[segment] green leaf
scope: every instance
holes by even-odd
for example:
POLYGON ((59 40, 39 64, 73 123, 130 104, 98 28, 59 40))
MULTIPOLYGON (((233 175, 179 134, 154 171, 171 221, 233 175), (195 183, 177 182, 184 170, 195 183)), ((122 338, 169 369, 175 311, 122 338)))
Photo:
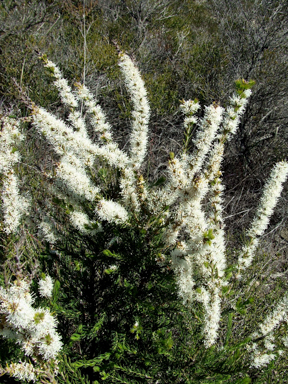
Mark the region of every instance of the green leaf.
POLYGON ((243 93, 245 90, 250 89, 254 86, 256 82, 254 80, 246 81, 243 79, 239 79, 235 81, 235 83, 236 91, 239 95, 243 93))
POLYGON ((54 283, 52 295, 53 302, 55 303, 57 300, 59 295, 60 283, 57 279, 54 283))
POLYGON ((225 345, 227 345, 231 336, 232 332, 232 326, 233 314, 234 316, 233 312, 231 312, 228 314, 228 318, 227 331, 226 336, 225 345))
POLYGON ((209 268, 209 264, 206 260, 203 264, 206 268, 209 268))
POLYGON ((79 341, 80 340, 82 336, 79 334, 75 333, 71 335, 70 340, 75 341, 79 341))
POLYGON ((117 272, 117 267, 116 269, 112 268, 108 268, 104 270, 104 273, 109 275, 110 274, 117 272))
POLYGON ((252 381, 250 377, 246 376, 248 377, 246 377, 236 383, 243 384, 248 384, 252 382, 250 381, 252 381))
POLYGON ((120 260, 124 259, 122 258, 124 257, 118 254, 112 253, 110 250, 106 249, 107 250, 103 250, 102 252, 105 256, 113 258, 120 260))
POLYGON ((211 242, 215 237, 213 233, 213 229, 209 229, 208 231, 204 232, 203 237, 204 244, 205 243, 209 243, 207 244, 211 245, 211 242))
POLYGON ((95 371, 99 371, 99 367, 95 367, 96 366, 102 363, 104 359, 105 360, 109 360, 111 353, 107 352, 103 354, 98 356, 93 359, 89 360, 79 360, 75 362, 72 363, 71 366, 73 368, 79 369, 80 368, 94 367, 93 370, 95 371))
POLYGON ((100 168, 98 172, 98 177, 102 179, 104 181, 106 180, 108 173, 107 169, 105 168, 100 168))
POLYGON ((154 183, 153 183, 151 187, 159 186, 164 184, 166 180, 167 179, 163 176, 162 176, 154 183))

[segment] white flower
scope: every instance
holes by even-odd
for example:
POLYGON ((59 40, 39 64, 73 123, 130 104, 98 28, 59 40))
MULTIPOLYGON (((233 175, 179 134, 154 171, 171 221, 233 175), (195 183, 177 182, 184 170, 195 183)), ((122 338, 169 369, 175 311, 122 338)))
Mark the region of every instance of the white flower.
POLYGON ((42 297, 51 298, 52 296, 53 285, 53 281, 51 277, 48 275, 43 279, 39 280, 39 292, 42 297))
MULTIPOLYGON (((75 131, 63 121, 48 112, 43 108, 35 107, 33 113, 33 124, 37 130, 43 134, 51 144, 58 155, 67 155, 76 157, 81 163, 82 168, 85 165, 92 167, 96 156, 103 158, 107 161, 109 165, 118 167, 120 169, 125 167, 129 162, 128 156, 118 148, 117 144, 110 142, 100 147, 93 143, 82 129, 78 131, 75 131)), ((71 114, 69 118, 73 118, 71 114)))
POLYGON ((120 169, 124 169, 128 165, 130 160, 126 154, 118 148, 117 144, 110 142, 108 144, 101 147, 96 148, 94 153, 97 156, 103 157, 108 163, 109 165, 114 166, 120 169))
POLYGON ((80 131, 83 136, 83 137, 87 137, 87 135, 85 123, 84 119, 81 117, 81 113, 80 112, 76 110, 72 110, 69 115, 68 118, 71 122, 77 131, 80 131))
POLYGON ((194 293, 194 286, 195 284, 193 280, 193 271, 191 259, 189 257, 183 258, 179 258, 177 254, 181 254, 181 251, 186 252, 178 248, 178 252, 172 252, 172 266, 177 277, 178 293, 182 300, 184 305, 191 304, 194 299, 195 294, 194 293))
POLYGON ((42 233, 46 241, 47 241, 51 244, 54 244, 57 240, 58 238, 56 232, 55 234, 55 229, 53 225, 50 220, 46 217, 38 226, 38 227, 42 233))
POLYGON ((223 123, 222 131, 225 137, 229 140, 236 131, 239 125, 241 116, 245 111, 246 106, 248 102, 248 99, 252 93, 250 89, 243 91, 242 96, 236 95, 230 98, 230 102, 231 106, 226 109, 225 117, 223 123))
POLYGON ((24 140, 24 135, 21 134, 19 129, 20 123, 16 119, 10 118, 4 115, 1 119, 2 124, 0 134, 0 172, 8 172, 20 159, 19 153, 16 149, 20 141, 24 140))
POLYGON ((102 230, 102 227, 100 223, 99 223, 95 229, 88 228, 97 223, 95 221, 91 221, 87 215, 83 212, 77 211, 73 211, 70 215, 70 220, 73 226, 80 231, 85 234, 90 234, 92 235, 102 230))
POLYGON ((270 178, 266 184, 264 188, 263 194, 261 199, 260 204, 250 229, 247 234, 251 237, 260 236, 263 234, 268 225, 270 217, 272 214, 279 198, 283 188, 283 184, 287 178, 288 172, 288 163, 283 161, 276 164, 273 169, 271 173, 270 178))
POLYGON ((275 338, 273 336, 271 337, 266 337, 264 340, 264 344, 265 348, 269 351, 273 351, 275 348, 275 344, 273 342, 275 338))
POLYGON ((251 89, 245 89, 247 90, 243 90, 245 91, 243 92, 246 98, 249 98, 250 97, 252 93, 251 89))
POLYGON ((2 207, 4 215, 4 229, 7 234, 15 232, 19 226, 21 218, 28 208, 28 201, 23 197, 19 195, 18 183, 18 179, 14 173, 13 166, 20 160, 20 156, 17 150, 17 146, 20 140, 23 140, 24 136, 20 134, 19 127, 19 121, 5 116, 1 120, 2 124, 0 134, 0 170, 3 174, 3 182, 2 199, 3 205, 2 207))
POLYGON ((37 372, 37 371, 31 363, 23 362, 20 361, 19 363, 11 363, 7 368, 6 370, 9 375, 14 377, 22 381, 31 381, 35 382, 37 378, 36 376, 37 372))
POLYGON ((53 76, 57 79, 61 78, 62 77, 61 73, 59 69, 56 65, 56 64, 49 60, 46 60, 44 66, 51 69, 53 73, 53 76))
POLYGON ((61 349, 63 344, 61 341, 61 337, 58 335, 54 329, 52 329, 40 340, 39 345, 38 344, 40 354, 42 355, 45 360, 54 359, 55 359, 57 355, 61 349))
POLYGON ((31 339, 34 340, 39 340, 46 336, 49 332, 53 331, 53 333, 56 326, 56 319, 53 317, 48 309, 40 309, 35 311, 34 320, 32 325, 31 326, 31 339))
POLYGON ((240 277, 243 270, 250 266, 253 259, 254 252, 258 244, 258 239, 264 232, 269 224, 269 220, 273 212, 282 191, 284 183, 288 174, 288 163, 283 161, 276 164, 272 171, 269 179, 264 188, 263 194, 257 211, 254 219, 252 223, 251 228, 247 231, 247 235, 250 239, 250 243, 242 248, 238 261, 238 277, 240 277))
POLYGON ((69 194, 69 190, 74 194, 81 200, 84 198, 90 201, 93 201, 100 189, 93 185, 80 161, 77 157, 70 153, 65 156, 63 156, 58 166, 57 170, 57 174, 58 178, 64 182, 63 186, 67 188, 69 194))
MULTIPOLYGON (((200 103, 199 105, 198 101, 186 100, 188 101, 182 101, 180 107, 183 113, 188 116, 195 114, 199 109, 200 107, 200 103)), ((194 124, 194 119, 193 122, 194 124)))
POLYGON ((119 204, 110 200, 107 200, 101 199, 96 208, 96 213, 97 213, 101 220, 105 220, 112 223, 113 222, 117 224, 121 224, 127 222, 128 220, 128 212, 119 204))
MULTIPOLYGON (((37 130, 43 134, 53 147, 57 154, 63 155, 69 152, 75 155, 85 163, 91 159, 92 154, 96 152, 98 148, 95 144, 94 146, 91 141, 85 133, 83 135, 83 130, 76 132, 62 120, 57 118, 43 108, 35 107, 33 111, 33 124, 37 130)), ((70 115, 71 118, 74 115, 70 115)))
POLYGON ((208 347, 214 344, 215 344, 217 338, 219 325, 221 314, 221 301, 218 290, 216 288, 210 298, 210 302, 204 306, 206 311, 205 318, 204 334, 205 338, 205 345, 208 347))
POLYGON ((106 117, 100 106, 95 103, 93 96, 86 87, 85 85, 78 85, 78 94, 79 98, 83 100, 85 105, 88 109, 88 111, 92 116, 91 122, 95 132, 99 132, 99 139, 105 142, 112 140, 111 128, 110 124, 106 122, 106 117))
POLYGON ((31 307, 29 302, 26 301, 25 297, 18 298, 13 296, 9 298, 8 304, 5 309, 6 319, 9 324, 21 331, 23 329, 27 328, 33 320, 35 312, 33 308, 31 307))
POLYGON ((188 185, 188 181, 187 177, 186 168, 187 165, 185 161, 180 161, 179 159, 175 158, 169 161, 169 166, 168 171, 169 169, 169 175, 171 180, 171 184, 175 187, 181 188, 182 189, 188 185))
POLYGON ((265 321, 259 325, 260 330, 263 336, 267 335, 275 329, 286 318, 288 311, 288 296, 286 295, 285 295, 282 300, 278 303, 272 313, 266 317, 265 321))
POLYGON ((198 119, 196 117, 192 116, 190 117, 186 117, 184 120, 184 124, 183 122, 184 128, 188 129, 187 128, 192 124, 196 124, 198 121, 198 119))
POLYGON ((20 223, 21 218, 26 211, 29 205, 26 199, 19 195, 18 184, 18 179, 15 175, 13 170, 10 170, 8 174, 3 178, 3 187, 2 198, 3 204, 4 218, 5 232, 8 234, 16 231, 20 223))
POLYGON ((131 167, 127 167, 122 170, 120 182, 121 193, 123 200, 124 205, 128 208, 131 208, 136 211, 139 211, 140 207, 139 198, 138 200, 137 191, 137 180, 136 176, 131 167))
POLYGON ((54 77, 55 79, 54 84, 58 89, 63 103, 72 108, 78 107, 78 103, 75 97, 72 92, 70 87, 67 82, 67 80, 62 77, 62 74, 58 67, 51 61, 47 59, 45 66, 46 67, 51 69, 54 77))
POLYGON ((60 78, 55 81, 54 80, 54 85, 58 88, 61 98, 62 102, 68 106, 74 108, 78 107, 78 103, 75 97, 72 92, 70 87, 68 84, 66 79, 60 78))
POLYGON ((147 97, 147 93, 142 79, 138 70, 129 57, 125 54, 120 54, 120 58, 119 65, 124 76, 126 85, 131 96, 134 107, 134 111, 132 113, 133 118, 132 123, 132 132, 130 140, 131 150, 130 155, 131 163, 135 169, 139 169, 143 161, 146 154, 147 148, 148 123, 150 114, 150 109, 147 97))
POLYGON ((205 113, 204 117, 201 122, 201 124, 194 142, 196 149, 192 156, 187 156, 188 177, 192 182, 194 174, 199 171, 204 161, 205 157, 210 149, 212 143, 216 136, 217 131, 222 120, 223 108, 219 106, 212 105, 205 108, 205 113))
POLYGON ((6 290, 0 286, 0 314, 4 314, 9 326, 15 329, 22 330, 26 328, 33 320, 34 314, 34 310, 31 306, 33 299, 29 291, 29 287, 27 282, 23 281, 17 281, 6 290))
MULTIPOLYGON (((23 280, 17 280, 14 285, 10 286, 8 289, 0 288, 0 314, 5 325, 1 334, 5 337, 15 339, 24 351, 26 356, 33 356, 36 352, 36 355, 40 353, 46 360, 56 357, 62 346, 59 336, 56 331, 56 320, 51 314, 48 309, 32 308, 33 299, 29 291, 29 284, 23 280)), ((46 295, 51 296, 52 284, 52 279, 48 276, 40 282, 40 291, 42 296, 46 295)))
POLYGON ((176 229, 173 225, 171 226, 172 225, 168 226, 167 227, 164 234, 163 239, 164 240, 166 245, 169 246, 175 244, 177 240, 179 233, 179 229, 177 226, 176 229))
POLYGON ((258 368, 262 368, 262 367, 267 365, 278 356, 274 354, 262 354, 259 352, 254 355, 253 360, 251 364, 251 367, 258 368))

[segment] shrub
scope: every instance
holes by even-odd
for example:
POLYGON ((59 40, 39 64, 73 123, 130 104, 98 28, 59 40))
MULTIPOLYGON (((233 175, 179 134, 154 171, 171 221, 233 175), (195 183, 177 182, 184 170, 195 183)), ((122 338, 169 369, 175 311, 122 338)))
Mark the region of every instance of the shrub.
MULTIPOLYGON (((150 186, 143 176, 143 166, 147 150, 148 126, 150 110, 144 83, 132 60, 125 54, 119 53, 119 65, 132 101, 130 150, 128 155, 113 141, 111 128, 102 109, 84 84, 77 84, 74 93, 56 65, 43 56, 44 62, 62 99, 64 119, 36 105, 23 95, 31 114, 29 118, 18 118, 2 114, 1 120, 2 226, 2 237, 6 242, 6 253, 16 253, 14 264, 7 255, 6 263, 12 270, 6 276, 6 288, 1 289, 1 334, 8 339, 15 339, 19 349, 17 357, 11 355, 7 346, 6 367, 1 371, 22 380, 36 380, 40 382, 78 383, 119 382, 125 383, 210 382, 250 382, 251 377, 263 380, 278 357, 284 358, 287 345, 286 324, 288 301, 286 293, 266 315, 262 316, 261 303, 255 303, 248 293, 252 285, 250 271, 259 240, 267 227, 288 172, 288 164, 284 161, 276 164, 266 185, 254 219, 246 234, 242 249, 232 250, 226 247, 223 217, 221 166, 225 144, 236 131, 250 95, 253 81, 237 80, 235 93, 226 109, 216 102, 206 107, 201 118, 199 100, 181 101, 181 109, 184 115, 185 140, 182 153, 178 158, 171 152, 167 170, 167 179, 162 178, 150 186), (35 290, 35 275, 45 272, 39 285, 39 292, 44 298, 38 299, 39 309, 33 308, 29 285, 35 290), (25 247, 30 242, 34 243, 33 257, 26 254, 25 247), (194 126, 198 127, 191 154, 190 146, 194 126), (227 257, 233 252, 232 264, 227 266, 227 257), (59 321, 57 334, 55 315, 59 321), (53 293, 51 275, 55 283, 53 293)), ((281 294, 283 287, 278 290, 266 298, 268 303, 281 294)))

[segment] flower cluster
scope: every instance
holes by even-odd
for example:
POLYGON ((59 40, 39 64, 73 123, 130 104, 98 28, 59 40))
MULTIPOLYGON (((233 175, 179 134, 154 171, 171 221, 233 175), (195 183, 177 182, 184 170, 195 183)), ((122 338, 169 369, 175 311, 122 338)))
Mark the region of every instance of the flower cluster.
POLYGON ((104 142, 108 142, 112 141, 112 135, 111 128, 110 124, 106 121, 106 117, 100 105, 95 102, 93 95, 89 91, 86 86, 81 84, 77 84, 78 90, 78 95, 79 99, 83 101, 88 113, 92 115, 91 123, 93 127, 95 132, 99 133, 99 139, 104 142))
POLYGON ((247 232, 247 237, 249 240, 248 244, 244 246, 239 256, 237 268, 238 268, 237 278, 241 278, 241 272, 251 264, 254 252, 257 247, 259 241, 259 237, 263 234, 269 224, 269 220, 274 210, 282 190, 283 186, 288 174, 288 163, 283 161, 276 164, 271 173, 270 178, 264 188, 263 195, 254 219, 249 230, 247 232))
POLYGON ((205 312, 205 323, 203 331, 207 348, 216 342, 221 312, 221 288, 227 284, 224 278, 226 265, 224 225, 222 215, 222 197, 223 187, 221 183, 221 173, 220 168, 224 150, 224 144, 230 134, 236 131, 228 124, 230 120, 239 124, 239 117, 244 111, 250 93, 246 89, 239 96, 235 96, 231 101, 233 107, 228 107, 227 111, 215 103, 205 109, 204 117, 200 120, 193 115, 199 110, 199 101, 188 101, 182 103, 181 108, 185 115, 184 128, 189 131, 191 124, 198 124, 199 128, 194 143, 194 152, 189 156, 185 150, 180 158, 173 157, 169 163, 169 171, 170 179, 164 189, 156 192, 156 200, 152 194, 147 198, 154 207, 154 211, 161 210, 160 206, 170 205, 170 209, 165 219, 168 224, 164 232, 164 239, 167 246, 172 247, 171 260, 177 279, 179 290, 179 294, 184 303, 190 304, 196 300, 203 304, 205 312), (206 195, 210 193, 210 207, 207 212, 202 203, 206 195), (198 285, 193 278, 194 272, 198 277, 198 285), (202 277, 199 281, 199 272, 202 277))
POLYGON ((19 225, 21 218, 26 211, 29 205, 27 199, 19 195, 18 180, 14 170, 14 165, 20 161, 20 155, 17 147, 20 141, 24 139, 24 137, 19 130, 19 120, 5 116, 1 118, 2 127, 0 133, 0 172, 3 176, 3 181, 2 200, 3 204, 2 208, 4 215, 4 229, 7 234, 15 232, 19 225))
POLYGON ((131 149, 130 154, 130 158, 134 168, 139 169, 143 161, 147 151, 148 129, 150 110, 147 98, 147 93, 142 79, 138 70, 129 57, 121 52, 119 65, 122 70, 127 88, 131 96, 132 101, 134 105, 134 110, 132 113, 132 131, 130 141, 131 149))
POLYGON ((43 58, 45 62, 45 67, 47 67, 51 72, 56 81, 55 80, 55 85, 58 89, 61 97, 62 102, 67 105, 71 108, 74 108, 78 106, 78 104, 77 100, 73 94, 71 89, 69 85, 68 84, 67 80, 62 77, 62 74, 58 67, 51 61, 46 59, 44 56, 43 58))
MULTIPOLYGON (((223 131, 227 138, 229 140, 236 131, 238 127, 240 120, 241 116, 244 114, 248 99, 251 95, 251 89, 247 88, 239 92, 230 99, 230 106, 227 108, 223 125, 223 131)), ((242 84, 245 88, 250 85, 243 80, 242 80, 242 84)), ((238 80, 238 84, 241 83, 241 80, 238 80)))
POLYGON ((287 347, 287 336, 282 337, 282 340, 278 338, 277 343, 275 332, 283 322, 287 323, 288 305, 288 297, 286 293, 283 298, 276 305, 273 311, 269 314, 268 314, 263 322, 259 324, 259 329, 251 335, 252 341, 247 348, 251 354, 251 366, 256 368, 260 368, 268 364, 278 356, 282 354, 283 350, 277 348, 277 344, 282 344, 284 348, 287 347), (262 344, 255 342, 257 340, 262 341, 262 344))
MULTIPOLYGON (((111 222, 115 217, 115 222, 126 221, 128 217, 124 207, 118 203, 112 207, 110 200, 105 204, 99 188, 93 184, 87 169, 93 169, 96 158, 102 158, 110 165, 122 170, 122 178, 120 182, 124 205, 131 207, 139 211, 139 202, 137 197, 135 184, 136 182, 134 169, 139 167, 145 155, 147 139, 147 126, 149 114, 149 108, 146 96, 146 91, 141 78, 128 56, 124 55, 121 61, 121 65, 130 69, 134 68, 133 75, 137 81, 141 81, 140 86, 134 87, 130 83, 130 88, 137 106, 137 123, 133 124, 133 130, 132 134, 138 140, 140 136, 143 140, 142 145, 134 144, 138 149, 137 162, 133 157, 135 153, 133 148, 131 158, 118 148, 117 144, 113 143, 110 126, 105 120, 105 115, 102 110, 86 87, 78 84, 76 94, 72 93, 71 89, 63 78, 60 70, 55 64, 44 58, 45 63, 55 80, 54 84, 59 91, 62 101, 70 110, 68 120, 72 126, 54 116, 43 108, 33 105, 33 123, 35 127, 52 145, 56 153, 61 156, 56 170, 57 180, 52 191, 59 195, 59 191, 66 201, 78 205, 78 210, 81 210, 81 205, 85 199, 95 203, 96 213, 103 219, 111 222), (94 143, 89 137, 84 120, 77 109, 78 99, 82 101, 91 117, 91 123, 95 131, 99 133, 99 143, 94 143), (100 207, 105 207, 113 209, 110 212, 100 207), (118 215, 115 208, 120 210, 118 215), (98 206, 100 211, 96 211, 98 206)), ((71 218, 71 223, 77 225, 75 219, 71 218)), ((128 82, 128 72, 126 78, 128 82)))
MULTIPOLYGON (((274 344, 269 345, 268 348, 266 346, 266 352, 264 348, 264 350, 259 349, 257 343, 253 343, 252 345, 247 348, 251 354, 251 359, 252 361, 250 366, 258 369, 263 367, 269 364, 269 363, 275 359, 278 354, 272 353, 271 352, 274 348, 274 344), (268 352, 270 353, 265 353, 268 352)), ((267 338, 264 340, 267 341, 267 338)))
POLYGON ((47 276, 39 281, 39 292, 40 296, 48 298, 51 298, 52 296, 53 285, 53 281, 51 277, 48 274, 47 276))
POLYGON ((50 219, 50 218, 46 216, 39 224, 38 227, 42 234, 45 240, 51 244, 54 244, 57 240, 58 237, 57 236, 56 231, 53 224, 50 219))
POLYGON ((106 220, 109 222, 114 222, 118 224, 127 222, 128 220, 128 214, 126 210, 119 204, 113 201, 101 200, 98 204, 96 211, 101 220, 106 220))
MULTIPOLYGON (((32 306, 34 299, 30 292, 29 284, 24 280, 17 279, 7 290, 0 286, 0 301, 1 305, 0 309, 1 325, 0 335, 6 338, 13 339, 20 345, 26 356, 40 357, 45 360, 55 359, 62 347, 61 339, 56 330, 57 322, 48 309, 36 308, 32 306)), ((50 297, 52 289, 52 279, 47 275, 44 280, 40 280, 39 289, 41 296, 50 297)))
POLYGON ((103 231, 101 223, 99 223, 95 221, 91 221, 88 216, 88 215, 83 212, 79 211, 73 211, 70 216, 70 220, 73 226, 78 230, 84 234, 94 235, 95 233, 103 231))
POLYGON ((16 379, 36 382, 37 378, 37 374, 39 374, 38 370, 30 363, 21 361, 18 363, 12 363, 6 368, 5 373, 9 374, 11 376, 15 377, 16 379))
POLYGON ((11 171, 14 165, 20 161, 20 155, 18 149, 17 151, 17 146, 24 138, 23 134, 20 133, 19 128, 19 121, 13 118, 6 116, 1 116, 1 125, 0 138, 1 142, 0 153, 0 172, 5 172, 11 171))

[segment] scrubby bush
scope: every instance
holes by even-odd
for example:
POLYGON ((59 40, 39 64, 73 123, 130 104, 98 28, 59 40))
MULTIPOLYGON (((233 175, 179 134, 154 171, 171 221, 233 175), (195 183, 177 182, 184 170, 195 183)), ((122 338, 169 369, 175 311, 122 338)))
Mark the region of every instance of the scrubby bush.
POLYGON ((3 264, 5 272, 0 293, 1 332, 6 352, 2 357, 2 372, 23 381, 74 383, 120 382, 125 383, 220 383, 264 382, 271 373, 274 363, 284 361, 288 343, 286 333, 288 299, 281 284, 261 301, 257 292, 263 286, 252 278, 251 271, 258 266, 254 259, 259 240, 267 227, 288 173, 288 165, 284 160, 276 164, 266 185, 254 219, 239 249, 230 249, 227 245, 223 216, 221 166, 225 144, 235 133, 245 110, 254 81, 237 80, 235 94, 225 109, 217 101, 201 110, 198 100, 182 101, 185 139, 180 157, 171 152, 166 176, 151 184, 145 177, 145 160, 147 149, 150 108, 143 80, 133 61, 120 51, 119 65, 132 102, 130 144, 129 152, 123 150, 113 141, 112 130, 101 107, 84 84, 77 83, 73 92, 58 67, 44 56, 42 58, 63 103, 62 117, 36 105, 23 93, 22 100, 30 111, 29 118, 1 114, 1 163, 3 264), (35 299, 36 278, 42 275, 38 290, 42 298, 35 299), (257 293, 255 302, 249 291, 257 293), (195 125, 198 130, 191 143, 195 125), (31 307, 34 300, 39 307, 31 307))

